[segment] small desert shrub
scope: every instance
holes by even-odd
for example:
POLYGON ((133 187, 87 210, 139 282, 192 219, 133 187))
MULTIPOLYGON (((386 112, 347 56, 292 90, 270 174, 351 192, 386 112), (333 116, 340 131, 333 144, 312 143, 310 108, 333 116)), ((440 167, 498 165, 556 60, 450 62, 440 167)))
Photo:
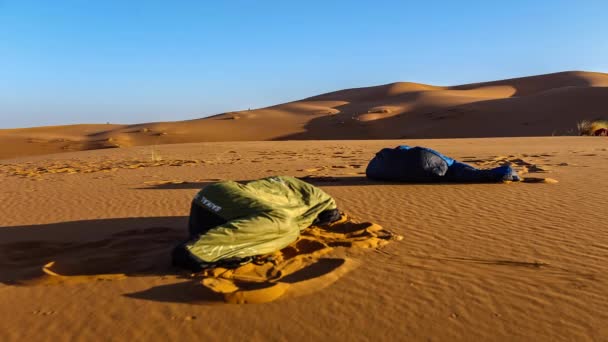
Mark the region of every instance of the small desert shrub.
POLYGON ((597 119, 595 120, 583 120, 577 123, 577 127, 579 135, 592 136, 597 136, 604 135, 604 136, 608 134, 608 120, 597 119))

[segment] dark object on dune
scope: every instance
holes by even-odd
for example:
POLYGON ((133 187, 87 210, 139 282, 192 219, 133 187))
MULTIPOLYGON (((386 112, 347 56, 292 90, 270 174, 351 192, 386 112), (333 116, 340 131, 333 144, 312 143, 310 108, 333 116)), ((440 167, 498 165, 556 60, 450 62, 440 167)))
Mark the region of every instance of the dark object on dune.
POLYGON ((608 136, 608 129, 606 128, 602 128, 595 130, 593 133, 594 136, 608 136))
POLYGON ((583 120, 577 123, 577 128, 580 136, 608 136, 608 120, 604 119, 596 119, 594 120, 583 120))
POLYGON ((321 225, 333 222, 341 217, 333 198, 317 187, 292 177, 277 176, 241 183, 230 181, 219 182, 206 186, 197 194, 192 202, 188 227, 190 238, 176 247, 172 252, 173 265, 196 272, 206 268, 218 266, 227 267, 236 267, 251 260, 256 256, 272 253, 281 249, 298 239, 301 231, 314 224, 321 225))
POLYGON ((422 183, 433 182, 490 183, 495 182, 516 181, 520 180, 517 174, 510 166, 506 165, 491 169, 478 169, 467 164, 456 161, 434 150, 423 147, 412 147, 404 145, 392 149, 385 148, 378 152, 368 165, 366 171, 367 178, 378 180, 406 182, 418 182, 422 183))

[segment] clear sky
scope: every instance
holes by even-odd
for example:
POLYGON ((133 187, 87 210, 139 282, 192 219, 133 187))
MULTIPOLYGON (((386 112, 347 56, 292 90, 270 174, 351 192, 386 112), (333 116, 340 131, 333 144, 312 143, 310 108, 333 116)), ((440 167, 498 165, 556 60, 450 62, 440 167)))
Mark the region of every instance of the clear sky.
POLYGON ((0 0, 0 124, 1 128, 74 123, 131 123, 190 119, 232 110, 263 107, 341 89, 402 81, 449 85, 569 70, 608 71, 608 1, 572 0, 446 1, 355 1, 296 1, 282 0, 216 1, 54 0, 0 0))

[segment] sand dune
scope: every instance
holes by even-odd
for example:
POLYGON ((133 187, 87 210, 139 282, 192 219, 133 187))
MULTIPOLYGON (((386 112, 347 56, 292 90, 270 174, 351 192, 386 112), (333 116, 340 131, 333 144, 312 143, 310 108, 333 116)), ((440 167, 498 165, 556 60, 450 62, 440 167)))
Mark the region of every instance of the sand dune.
POLYGON ((608 192, 608 139, 593 137, 521 137, 528 136, 573 135, 577 121, 605 116, 608 105, 608 73, 566 72, 449 87, 404 82, 338 91, 261 109, 230 112, 196 120, 125 125, 74 125, 0 130, 0 327, 1 341, 46 340, 255 340, 540 340, 544 341, 601 340, 608 336, 608 277, 608 228, 605 217, 605 197, 608 192), (328 227, 311 227, 287 248, 233 270, 217 268, 204 274, 190 274, 170 267, 170 249, 185 238, 190 199, 203 186, 222 179, 249 180, 273 175, 293 175, 325 189, 349 218, 328 227), (365 166, 379 148, 404 144, 429 146, 479 168, 511 164, 527 181, 499 184, 401 184, 377 182, 365 179, 365 166), (416 140, 409 138, 470 138, 416 140))
POLYGON ((436 340, 547 341, 602 340, 608 335, 608 296, 608 226, 605 219, 608 167, 608 140, 594 137, 544 137, 528 138, 362 141, 216 142, 156 146, 154 155, 148 146, 73 152, 0 161, 0 310, 0 340, 195 340, 436 340), (252 265, 237 271, 197 278, 170 268, 169 252, 185 236, 190 199, 202 186, 221 179, 244 180, 282 174, 297 176, 324 189, 335 198, 340 209, 359 222, 377 222, 324 230, 317 227, 306 232, 300 241, 279 253, 285 263, 252 265), (405 143, 429 146, 463 161, 486 168, 510 162, 526 179, 553 178, 559 183, 463 184, 397 184, 368 181, 363 175, 367 161, 382 147, 405 143), (378 248, 383 229, 404 237, 378 248), (225 303, 266 302, 261 304, 237 305, 225 303))
POLYGON ((214 141, 304 140, 424 138, 528 136, 574 135, 577 122, 608 115, 608 74, 587 72, 564 72, 551 74, 447 87, 401 82, 378 86, 343 90, 311 97, 301 100, 260 109, 225 113, 206 118, 186 121, 147 123, 132 125, 79 125, 0 130, 0 143, 7 148, 0 148, 0 158, 70 151, 148 145, 214 141))

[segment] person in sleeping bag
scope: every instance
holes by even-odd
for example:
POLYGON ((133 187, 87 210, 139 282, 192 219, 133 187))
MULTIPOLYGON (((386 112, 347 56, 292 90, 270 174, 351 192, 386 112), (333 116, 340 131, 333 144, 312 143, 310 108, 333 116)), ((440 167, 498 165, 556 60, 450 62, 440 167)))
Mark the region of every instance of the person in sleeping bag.
POLYGON ((245 182, 223 181, 208 185, 198 192, 192 201, 188 227, 190 238, 179 245, 172 252, 173 265, 196 272, 208 267, 219 266, 230 267, 249 262, 253 256, 267 254, 280 250, 296 240, 302 230, 314 224, 321 225, 333 222, 341 217, 333 198, 319 188, 296 178, 287 176, 276 176, 245 182))
POLYGON ((395 148, 385 148, 379 151, 369 163, 366 170, 366 174, 369 179, 408 182, 456 182, 473 183, 517 181, 521 180, 516 172, 508 165, 490 169, 479 169, 467 164, 459 162, 432 149, 424 147, 402 145, 395 148))

